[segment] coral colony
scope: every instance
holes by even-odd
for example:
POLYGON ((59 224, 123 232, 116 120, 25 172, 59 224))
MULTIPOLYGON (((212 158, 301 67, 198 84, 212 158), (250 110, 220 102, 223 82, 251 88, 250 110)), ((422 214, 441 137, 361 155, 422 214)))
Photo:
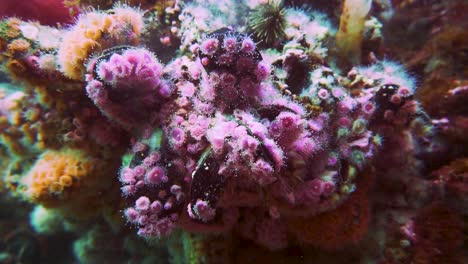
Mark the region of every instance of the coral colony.
MULTIPOLYGON (((159 1, 151 6, 145 1, 131 1, 102 10, 89 8, 86 1, 66 1, 77 16, 74 23, 55 28, 15 17, 4 18, 0 24, 1 61, 5 71, 21 89, 14 92, 3 89, 0 106, 1 166, 4 172, 2 187, 13 195, 35 204, 30 222, 37 232, 49 234, 61 229, 79 236, 73 245, 75 257, 85 263, 95 263, 113 253, 97 243, 92 254, 90 247, 97 241, 130 239, 133 232, 148 241, 165 241, 174 262, 200 263, 202 258, 211 263, 230 263, 227 256, 215 256, 209 247, 216 242, 226 252, 241 240, 273 253, 299 246, 307 256, 305 248, 310 247, 333 251, 367 243, 371 236, 380 241, 373 252, 390 259, 409 260, 419 254, 419 262, 434 255, 421 253, 424 247, 439 247, 439 242, 421 234, 434 231, 421 220, 441 213, 452 229, 447 236, 458 236, 459 217, 447 208, 432 205, 417 213, 427 199, 422 193, 432 188, 420 176, 424 161, 417 158, 434 152, 434 130, 430 119, 415 99, 416 82, 399 63, 384 58, 367 59, 370 50, 362 51, 360 46, 373 40, 382 24, 369 14, 372 1, 345 1, 338 30, 327 16, 309 7, 302 9, 282 1, 159 1), (413 201, 405 207, 415 212, 394 216, 399 221, 388 222, 371 210, 374 200, 396 201, 395 194, 375 193, 375 183, 399 182, 413 201), (102 227, 86 230, 87 223, 97 223, 102 227), (170 237, 178 237, 185 242, 174 242, 170 237)), ((122 249, 139 256, 150 253, 151 242, 139 248, 122 249)), ((443 255, 454 252, 460 243, 454 242, 453 247, 440 249, 443 255)), ((398 211, 389 210, 386 215, 398 215, 398 211)))

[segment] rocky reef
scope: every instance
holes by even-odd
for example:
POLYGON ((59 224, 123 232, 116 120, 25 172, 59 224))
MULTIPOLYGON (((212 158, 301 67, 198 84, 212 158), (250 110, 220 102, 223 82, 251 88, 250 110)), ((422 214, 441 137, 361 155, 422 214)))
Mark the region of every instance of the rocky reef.
MULTIPOLYGON (((462 248, 466 241, 464 220, 468 216, 467 151, 468 112, 464 102, 468 94, 465 22, 459 12, 468 11, 468 5, 462 1, 395 1, 385 0, 301 1, 274 0, 174 1, 134 0, 116 4, 105 0, 81 1, 50 1, 42 12, 5 2, 0 5, 0 62, 3 74, 0 89, 0 188, 1 192, 0 263, 152 263, 464 263, 468 259, 462 248), (52 252, 58 243, 62 252, 52 252)), ((46 4, 37 0, 38 8, 46 4)))

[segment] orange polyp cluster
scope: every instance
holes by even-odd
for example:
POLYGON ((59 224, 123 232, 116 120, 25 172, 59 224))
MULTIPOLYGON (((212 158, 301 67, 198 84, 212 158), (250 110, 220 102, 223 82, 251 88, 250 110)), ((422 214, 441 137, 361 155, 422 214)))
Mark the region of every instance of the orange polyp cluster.
POLYGON ((54 151, 50 150, 41 155, 39 159, 24 178, 22 182, 25 186, 25 193, 27 197, 36 202, 41 202, 47 204, 58 197, 65 198, 65 192, 71 190, 92 173, 94 169, 94 164, 82 151, 66 149, 64 150, 54 151))
POLYGON ((10 54, 14 54, 14 55, 27 52, 30 48, 31 46, 29 42, 25 39, 23 38, 19 38, 14 40, 9 44, 8 43, 7 49, 10 54))
POLYGON ((15 38, 19 36, 20 34, 20 30, 19 28, 21 21, 20 19, 14 17, 7 19, 7 27, 6 36, 10 38, 15 38))
POLYGON ((131 44, 136 44, 138 36, 140 35, 143 25, 142 14, 135 9, 127 7, 116 7, 113 14, 104 13, 96 11, 82 15, 75 26, 70 29, 64 36, 63 41, 58 52, 58 61, 62 72, 68 77, 75 80, 82 80, 84 75, 86 61, 96 49, 103 50, 116 45, 131 44), (128 30, 131 30, 133 34, 129 34, 128 30))

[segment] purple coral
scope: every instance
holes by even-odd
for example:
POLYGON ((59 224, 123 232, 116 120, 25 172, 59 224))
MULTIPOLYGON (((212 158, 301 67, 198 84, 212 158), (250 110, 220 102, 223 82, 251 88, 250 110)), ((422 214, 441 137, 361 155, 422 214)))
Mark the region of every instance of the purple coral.
MULTIPOLYGON (((198 46, 198 60, 192 61, 185 57, 177 59, 165 68, 173 79, 175 91, 162 107, 151 110, 158 115, 162 139, 159 146, 150 149, 147 136, 134 145, 134 157, 130 165, 123 168, 120 175, 123 193, 129 205, 124 214, 130 224, 137 226, 139 235, 146 237, 158 237, 166 235, 177 227, 204 232, 226 231, 238 225, 242 236, 274 250, 288 246, 288 228, 285 220, 289 217, 309 217, 338 207, 356 188, 357 174, 364 171, 381 146, 380 127, 390 123, 394 125, 400 117, 408 119, 414 112, 411 89, 391 87, 391 94, 381 90, 371 89, 352 94, 335 82, 330 86, 322 85, 305 89, 300 98, 287 95, 275 87, 268 78, 271 72, 270 66, 263 61, 253 41, 246 36, 227 30, 221 30, 207 36, 198 46), (309 111, 311 105, 321 111, 309 111), (257 215, 253 211, 263 212, 257 215)), ((96 99, 106 98, 119 81, 104 70, 91 83, 100 89, 91 90, 96 99), (102 79, 107 79, 105 86, 102 79)), ((162 81, 147 82, 159 88, 162 81)), ((127 70, 118 68, 119 74, 127 75, 127 70)), ((123 62, 122 58, 116 57, 116 61, 123 62)))
POLYGON ((270 67, 265 62, 261 62, 261 57, 252 39, 245 35, 228 30, 220 30, 216 32, 208 35, 206 39, 200 44, 199 55, 201 63, 209 73, 209 81, 205 85, 213 86, 216 99, 225 107, 229 109, 241 108, 243 104, 251 104, 258 98, 261 88, 260 83, 266 79, 270 73, 270 67))
POLYGON ((208 202, 199 199, 194 203, 196 204, 189 204, 187 210, 187 211, 189 215, 192 219, 198 219, 204 222, 208 222, 212 220, 213 220, 216 215, 216 210, 210 206, 208 202))
POLYGON ((218 39, 210 37, 209 37, 203 41, 200 46, 200 48, 203 53, 211 56, 215 54, 219 46, 219 42, 218 39))
POLYGON ((184 195, 180 186, 172 182, 166 174, 166 170, 160 165, 160 154, 156 151, 152 151, 148 153, 148 146, 143 145, 141 149, 137 147, 135 149, 140 157, 145 156, 135 165, 138 162, 134 160, 131 165, 123 168, 120 174, 120 179, 123 185, 122 189, 123 193, 127 199, 134 202, 125 211, 125 216, 128 222, 138 227, 138 235, 145 237, 158 237, 168 235, 173 229, 178 218, 178 209, 183 202, 184 195))
POLYGON ((267 128, 262 124, 253 116, 245 112, 237 112, 237 119, 230 120, 218 115, 214 122, 213 127, 207 131, 207 139, 213 148, 214 156, 223 161, 218 172, 225 176, 248 175, 253 171, 253 176, 260 184, 268 184, 275 181, 274 171, 283 165, 283 152, 276 144, 266 138, 267 128))
POLYGON ((117 52, 112 53, 107 60, 105 56, 90 63, 90 71, 86 78, 88 82, 86 89, 88 95, 99 109, 111 120, 115 122, 127 130, 134 131, 141 131, 143 127, 154 123, 158 120, 155 114, 161 106, 162 102, 169 97, 172 91, 171 86, 168 82, 162 79, 163 66, 160 64, 152 53, 144 49, 128 49, 121 51, 121 55, 117 52))

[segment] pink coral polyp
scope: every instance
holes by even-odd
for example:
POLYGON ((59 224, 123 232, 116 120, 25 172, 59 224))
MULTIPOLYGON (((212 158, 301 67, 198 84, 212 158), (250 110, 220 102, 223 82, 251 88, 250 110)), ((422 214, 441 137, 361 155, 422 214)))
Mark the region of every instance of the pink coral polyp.
POLYGON ((114 121, 126 130, 137 131, 141 132, 148 124, 157 121, 155 117, 151 113, 158 110, 161 106, 161 103, 169 97, 172 92, 171 85, 161 79, 163 67, 158 61, 152 53, 144 49, 126 49, 121 54, 117 53, 112 54, 109 59, 91 63, 96 69, 91 69, 87 77, 88 83, 86 88, 89 96, 95 104, 110 120, 114 121), (94 72, 98 72, 96 77, 94 72))

